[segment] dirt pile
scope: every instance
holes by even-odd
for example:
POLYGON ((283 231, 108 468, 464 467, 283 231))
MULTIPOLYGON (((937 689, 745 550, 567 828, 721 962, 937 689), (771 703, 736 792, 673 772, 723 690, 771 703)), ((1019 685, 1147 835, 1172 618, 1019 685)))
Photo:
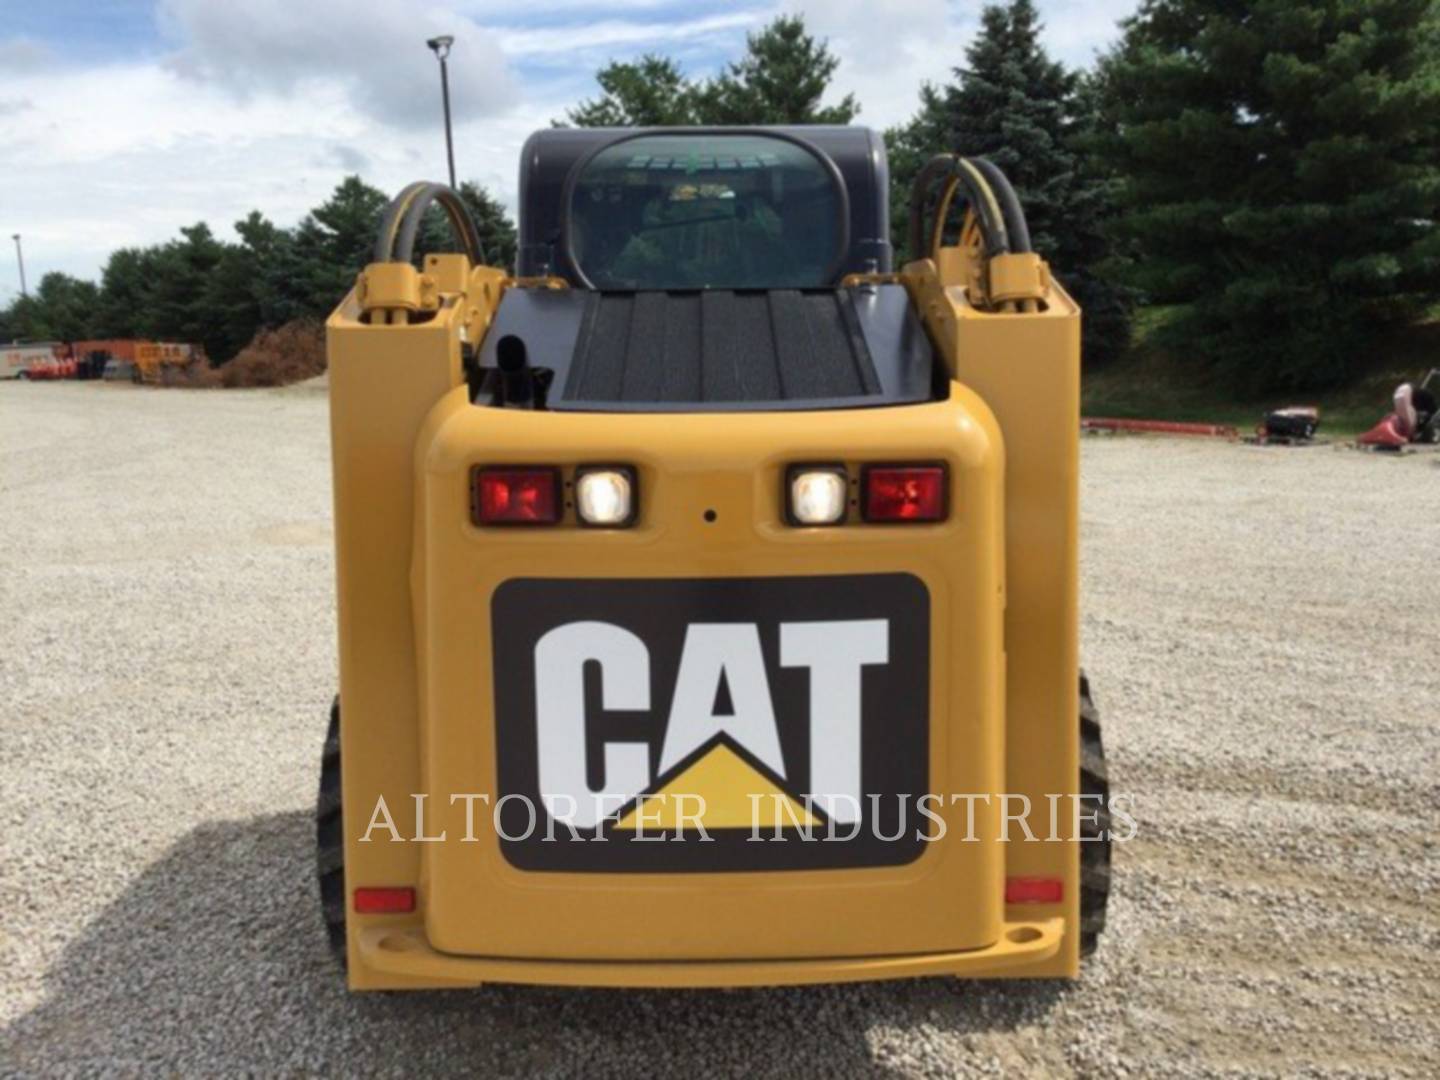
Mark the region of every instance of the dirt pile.
POLYGON ((213 371, 214 383, 227 388, 283 386, 314 378, 326 370, 325 342, 323 325, 317 321, 301 319, 289 322, 277 328, 260 330, 246 347, 230 361, 213 371))

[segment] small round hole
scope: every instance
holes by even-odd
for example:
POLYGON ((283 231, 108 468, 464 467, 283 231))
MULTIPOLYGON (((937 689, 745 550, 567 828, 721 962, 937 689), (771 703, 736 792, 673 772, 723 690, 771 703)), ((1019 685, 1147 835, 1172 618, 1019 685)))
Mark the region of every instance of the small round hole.
POLYGON ((1040 939, 1043 935, 1041 930, 1033 926, 1019 926, 1008 931, 1006 935, 1009 941, 1016 944, 1026 944, 1040 939))
POLYGON ((708 509, 703 513, 704 520, 708 523, 712 523, 716 521, 718 517, 717 512, 713 509, 708 509))

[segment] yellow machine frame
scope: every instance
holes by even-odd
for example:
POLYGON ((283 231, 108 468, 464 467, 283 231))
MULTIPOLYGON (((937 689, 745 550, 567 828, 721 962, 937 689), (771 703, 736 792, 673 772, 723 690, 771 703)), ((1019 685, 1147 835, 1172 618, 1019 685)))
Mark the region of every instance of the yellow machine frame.
MULTIPOLYGON (((976 819, 982 843, 940 842, 907 867, 736 874, 527 874, 505 864, 484 829, 461 860, 452 856, 467 828, 463 805, 444 805, 446 791, 494 791, 494 732, 483 702, 490 701, 488 597, 510 577, 717 577, 905 571, 921 578, 937 598, 930 619, 934 662, 931 693, 931 781, 939 791, 993 791, 1028 796, 1033 834, 1074 839, 1070 814, 1053 821, 1046 795, 1077 791, 1077 531, 1079 311, 1035 256, 1014 256, 991 276, 987 310, 971 302, 981 285, 962 242, 897 273, 950 374, 947 400, 903 407, 781 413, 574 414, 474 408, 462 373, 462 345, 481 341, 506 289, 564 286, 562 282, 519 282, 455 255, 429 257, 422 273, 405 264, 372 264, 328 322, 338 588, 346 888, 410 884, 420 899, 413 914, 348 914, 348 981, 356 989, 473 985, 490 981, 623 986, 759 985, 934 975, 1054 977, 1078 974, 1078 844, 995 840, 999 812, 982 806, 976 819), (784 528, 777 508, 783 465, 802 460, 874 461, 915 455, 920 447, 950 464, 956 513, 940 526, 864 530, 784 528), (644 523, 633 530, 482 531, 469 524, 466 477, 475 464, 540 461, 565 467, 588 461, 631 461, 648 496, 644 523), (1005 905, 1004 877, 1061 879, 1061 902, 1005 905), (445 842, 360 841, 381 795, 403 837, 448 835, 445 842), (956 910, 970 932, 955 935, 956 910)), ((947 826, 964 834, 963 807, 946 809, 947 826)))

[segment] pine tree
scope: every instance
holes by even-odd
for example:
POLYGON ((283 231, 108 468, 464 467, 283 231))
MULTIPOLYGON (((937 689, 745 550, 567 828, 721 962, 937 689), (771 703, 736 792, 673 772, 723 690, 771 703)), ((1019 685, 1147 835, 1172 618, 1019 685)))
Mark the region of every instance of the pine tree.
POLYGON ((489 194, 487 190, 475 182, 466 181, 461 184, 460 193, 477 225, 483 250, 489 265, 513 271, 516 259, 517 239, 516 228, 501 202, 489 194))
POLYGON ((780 16, 747 38, 746 52, 714 79, 698 83, 687 78, 674 60, 649 53, 633 62, 612 62, 595 75, 603 93, 600 98, 583 102, 567 114, 567 123, 580 127, 799 124, 847 124, 860 112, 854 96, 848 94, 832 107, 820 104, 840 63, 824 43, 807 33, 802 16, 780 16))
MULTIPOLYGON (((515 227, 501 203, 476 182, 462 181, 458 193, 475 221, 488 265, 509 270, 514 268, 517 241, 515 227)), ((448 218, 440 207, 432 207, 427 213, 417 247, 417 256, 432 252, 456 251, 456 241, 452 234, 448 218)))
POLYGON ((806 32, 802 16, 779 16, 758 33, 747 36, 746 54, 700 90, 697 111, 703 123, 725 125, 849 124, 861 109, 853 94, 848 94, 835 105, 826 107, 820 104, 840 63, 824 43, 806 32))
POLYGON ((256 210, 246 217, 234 224, 242 243, 226 246, 219 262, 206 281, 207 303, 218 326, 213 345, 207 347, 208 358, 217 363, 230 359, 251 340, 258 328, 276 326, 285 320, 278 301, 273 263, 277 245, 283 233, 256 210))
POLYGON ((934 154, 949 151, 988 158, 1004 171, 1017 190, 1025 210, 1034 249, 1047 259, 1083 309, 1084 350, 1088 361, 1112 356, 1129 344, 1129 313, 1124 292, 1100 276, 1111 254, 1102 227, 1109 206, 1110 186, 1083 153, 1080 142, 1091 126, 1092 100, 1081 77, 1050 58, 1040 41, 1042 25, 1032 0, 985 7, 980 31, 966 51, 966 66, 954 70, 954 81, 942 87, 922 87, 920 111, 906 126, 887 132, 892 178, 892 222, 897 248, 904 242, 911 182, 925 161, 934 154))
POLYGON ((225 248, 214 236, 208 225, 201 222, 181 229, 181 237, 166 244, 155 253, 151 262, 153 276, 148 289, 146 318, 150 335, 168 341, 201 343, 207 349, 224 349, 225 342, 219 321, 207 302, 206 287, 212 273, 223 257, 225 248))
MULTIPOLYGON (((179 237, 164 244, 114 250, 105 264, 100 286, 56 273, 45 275, 35 293, 0 310, 0 342, 13 337, 71 340, 93 337, 141 338, 202 343, 213 363, 227 362, 262 329, 278 327, 300 318, 324 319, 354 283, 355 275, 370 261, 378 225, 388 200, 384 193, 353 176, 347 178, 293 230, 278 227, 255 210, 235 224, 239 244, 220 242, 204 222, 181 229, 179 237)), ((515 230, 502 205, 477 184, 465 182, 459 192, 477 222, 490 264, 511 267, 515 253, 515 230)), ((420 245, 432 243, 431 250, 454 250, 444 215, 436 208, 424 224, 420 245)))
POLYGON ((578 127, 684 126, 699 123, 695 109, 696 90, 672 59, 647 53, 634 62, 612 62, 595 74, 603 94, 597 99, 585 101, 568 113, 568 123, 578 127))
POLYGON ((945 90, 927 82, 920 87, 920 108, 908 122, 886 130, 884 134, 890 173, 890 207, 891 233, 897 265, 918 256, 906 249, 909 221, 909 202, 913 181, 929 158, 936 154, 955 150, 948 111, 945 90))
POLYGON ((159 248, 121 248, 111 253, 103 269, 97 313, 98 335, 107 338, 137 338, 153 336, 151 309, 154 282, 157 276, 155 264, 159 248))
POLYGON ((98 290, 94 283, 81 280, 64 273, 52 271, 43 275, 34 292, 27 296, 17 297, 6 311, 0 312, 0 342, 7 342, 13 339, 31 341, 70 341, 92 337, 95 328, 98 290))
POLYGON ((1311 387, 1343 380, 1354 372, 1377 325, 1411 318, 1440 292, 1440 39, 1434 0, 1262 0, 1241 6, 1224 0, 1147 0, 1101 68, 1106 112, 1102 146, 1123 180, 1124 230, 1136 245, 1135 281, 1153 300, 1181 305, 1162 340, 1211 364, 1248 391, 1311 387))
POLYGON ((304 218, 295 231, 294 254, 294 276, 301 308, 299 314, 323 318, 353 285, 357 274, 370 262, 380 221, 389 200, 385 194, 355 176, 348 176, 339 184, 328 200, 304 218))

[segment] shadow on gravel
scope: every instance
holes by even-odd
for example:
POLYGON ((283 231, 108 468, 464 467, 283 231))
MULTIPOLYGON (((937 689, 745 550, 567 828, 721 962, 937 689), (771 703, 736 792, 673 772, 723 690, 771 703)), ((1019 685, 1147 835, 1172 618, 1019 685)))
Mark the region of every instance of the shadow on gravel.
POLYGON ((5 1030, 6 1059, 20 1072, 127 1071, 146 1066, 182 1072, 244 1069, 252 1073, 303 1070, 552 1075, 853 1074, 920 1067, 940 1055, 974 1050, 986 1058, 985 1035, 1043 1021, 1064 991, 1059 983, 958 983, 941 980, 783 990, 660 992, 487 987, 480 990, 350 996, 332 965, 319 923, 311 866, 312 823, 309 814, 297 812, 196 828, 142 875, 65 949, 47 981, 45 1001, 5 1030))

